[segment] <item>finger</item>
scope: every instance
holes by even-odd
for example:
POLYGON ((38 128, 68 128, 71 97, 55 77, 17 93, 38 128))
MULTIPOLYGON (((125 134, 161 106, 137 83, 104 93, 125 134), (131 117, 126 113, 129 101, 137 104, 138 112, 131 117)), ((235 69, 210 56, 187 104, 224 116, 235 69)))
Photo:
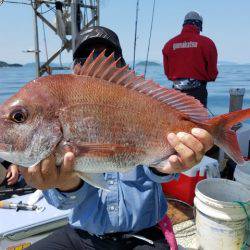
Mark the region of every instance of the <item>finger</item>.
POLYGON ((39 188, 42 183, 43 183, 43 179, 41 175, 40 163, 38 165, 26 168, 20 167, 19 166, 20 171, 24 178, 27 184, 34 187, 39 188))
POLYGON ((57 169, 54 155, 53 154, 51 155, 45 159, 40 163, 41 167, 41 177, 45 180, 47 181, 53 178, 54 179, 58 178, 57 177, 57 169))
POLYGON ((18 172, 16 171, 12 171, 11 173, 11 177, 8 179, 11 180, 16 179, 18 176, 18 172))
POLYGON ((206 130, 198 128, 193 128, 191 131, 191 132, 204 146, 204 148, 205 152, 212 148, 212 147, 214 144, 213 138, 211 134, 209 134, 206 130))
POLYGON ((185 171, 186 169, 181 160, 177 155, 171 155, 168 159, 168 160, 161 162, 158 166, 160 167, 156 167, 157 170, 163 173, 169 174, 178 173, 185 171))
POLYGON ((199 163, 203 157, 205 153, 205 148, 204 146, 197 138, 190 134, 184 132, 181 132, 177 133, 177 136, 180 141, 180 142, 186 146, 194 152, 194 156, 196 159, 197 163, 199 163))
POLYGON ((64 156, 63 163, 60 170, 61 173, 68 173, 73 171, 74 167, 75 156, 74 155, 72 152, 67 152, 64 156))
POLYGON ((10 172, 12 171, 8 171, 6 175, 6 179, 9 179, 10 178, 12 173, 10 172))
POLYGON ((174 133, 170 133, 167 138, 170 144, 176 151, 180 157, 181 161, 182 162, 184 167, 186 167, 186 169, 193 167, 196 163, 197 162, 195 154, 193 150, 192 150, 188 147, 184 145, 174 133))
POLYGON ((38 188, 43 184, 43 180, 41 172, 41 167, 39 163, 38 165, 34 166, 28 168, 29 184, 34 187, 38 187, 38 188))
POLYGON ((18 180, 18 174, 14 174, 16 175, 12 175, 11 178, 9 178, 7 182, 8 182, 8 185, 14 185, 18 180))

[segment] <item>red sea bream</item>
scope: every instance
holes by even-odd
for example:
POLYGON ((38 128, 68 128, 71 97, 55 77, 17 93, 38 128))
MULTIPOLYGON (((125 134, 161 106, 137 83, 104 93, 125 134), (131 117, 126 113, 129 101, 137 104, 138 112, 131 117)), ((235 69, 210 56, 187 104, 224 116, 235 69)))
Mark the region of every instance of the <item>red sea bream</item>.
POLYGON ((233 124, 250 117, 250 109, 234 112, 209 119, 207 111, 197 100, 180 92, 162 87, 151 80, 146 80, 141 76, 137 76, 126 66, 122 68, 117 68, 112 55, 106 58, 102 52, 94 61, 91 54, 83 66, 77 65, 73 74, 53 75, 38 78, 28 83, 13 96, 0 106, 0 157, 21 166, 29 167, 38 163, 54 152, 59 165, 65 151, 73 151, 76 156, 75 169, 83 179, 95 186, 105 188, 105 184, 102 180, 104 172, 120 172, 127 171, 140 164, 153 165, 167 159, 170 155, 174 153, 174 149, 168 144, 167 136, 169 132, 190 132, 192 128, 199 127, 208 130, 214 138, 215 144, 223 148, 226 153, 235 161, 240 164, 244 163, 239 148, 235 132, 231 130, 233 124))

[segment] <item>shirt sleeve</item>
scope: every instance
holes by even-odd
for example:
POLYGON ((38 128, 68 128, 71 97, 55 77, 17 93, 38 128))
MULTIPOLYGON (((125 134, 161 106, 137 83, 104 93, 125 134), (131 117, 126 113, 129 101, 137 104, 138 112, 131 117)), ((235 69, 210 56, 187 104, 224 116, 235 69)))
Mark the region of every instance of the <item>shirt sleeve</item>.
POLYGON ((217 64, 218 56, 216 47, 213 41, 211 40, 209 40, 210 42, 209 46, 207 46, 207 70, 210 81, 215 81, 217 77, 218 73, 217 64))
POLYGON ((150 167, 144 166, 143 166, 145 173, 148 177, 148 178, 157 183, 161 183, 168 182, 172 180, 175 180, 179 178, 179 174, 175 173, 177 174, 172 174, 164 176, 160 176, 156 174, 151 171, 150 167))
POLYGON ((169 69, 168 54, 168 44, 166 44, 162 50, 163 57, 163 61, 164 71, 165 75, 168 77, 169 73, 169 69))
POLYGON ((89 187, 89 185, 85 182, 82 187, 77 190, 78 191, 70 192, 62 192, 57 189, 52 189, 44 190, 43 193, 45 198, 49 204, 56 207, 56 208, 64 210, 73 208, 83 202, 87 195, 89 187))

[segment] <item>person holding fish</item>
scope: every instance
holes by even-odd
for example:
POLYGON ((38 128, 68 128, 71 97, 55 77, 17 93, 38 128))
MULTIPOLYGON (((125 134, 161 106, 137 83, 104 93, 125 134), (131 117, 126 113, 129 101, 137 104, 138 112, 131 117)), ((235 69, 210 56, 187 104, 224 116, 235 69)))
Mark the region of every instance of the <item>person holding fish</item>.
POLYGON ((201 30, 202 32, 203 18, 196 12, 192 11, 187 13, 184 19, 183 28, 179 35, 169 40, 165 45, 162 51, 163 57, 164 70, 166 75, 173 83, 173 88, 192 96, 199 100, 207 108, 207 90, 206 88, 207 82, 215 81, 218 74, 217 65, 217 50, 213 41, 207 37, 200 35, 201 30))
POLYGON ((236 135, 228 129, 232 124, 250 116, 250 110, 245 110, 209 119, 206 109, 194 98, 171 89, 167 89, 151 81, 135 75, 125 64, 117 35, 107 28, 96 26, 82 31, 77 38, 74 58, 77 62, 74 68, 74 74, 41 77, 29 83, 14 96, 5 102, 0 110, 0 117, 4 117, 0 122, 0 128, 6 132, 0 135, 0 156, 21 166, 20 170, 28 184, 42 190, 48 203, 60 209, 73 209, 69 219, 69 224, 46 238, 33 244, 27 249, 138 249, 169 249, 169 246, 159 226, 167 210, 167 204, 160 184, 178 178, 178 173, 189 169, 200 162, 206 151, 212 147, 214 139, 237 163, 242 163, 243 159, 239 152, 236 135))

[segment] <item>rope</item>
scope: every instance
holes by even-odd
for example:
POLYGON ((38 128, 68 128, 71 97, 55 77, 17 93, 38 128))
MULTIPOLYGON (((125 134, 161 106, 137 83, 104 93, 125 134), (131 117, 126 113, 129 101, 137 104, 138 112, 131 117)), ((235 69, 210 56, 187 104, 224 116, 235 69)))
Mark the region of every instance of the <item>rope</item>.
POLYGON ((206 108, 213 117, 215 116, 215 115, 207 106, 206 108))
POLYGON ((1 0, 0 3, 1 4, 6 3, 17 4, 30 5, 32 4, 30 3, 21 2, 11 1, 5 0, 1 0))
POLYGON ((133 61, 133 71, 135 67, 135 60, 136 48, 137 32, 138 15, 139 7, 139 0, 137 0, 136 9, 136 14, 135 27, 135 31, 134 42, 134 46, 133 61))
POLYGON ((54 10, 55 8, 56 7, 52 7, 46 11, 40 13, 40 14, 44 14, 54 10))
POLYGON ((250 214, 249 216, 247 210, 245 206, 250 204, 250 202, 245 202, 235 201, 235 203, 236 203, 242 207, 247 216, 247 223, 246 234, 247 234, 249 235, 246 235, 246 239, 243 243, 240 249, 241 250, 248 250, 250 246, 248 243, 248 237, 250 241, 250 235, 248 233, 250 233, 250 214))
POLYGON ((155 0, 154 0, 153 5, 152 15, 151 22, 150 33, 147 52, 146 62, 145 66, 144 77, 146 77, 147 66, 148 62, 148 58, 150 45, 151 39, 152 30, 154 17, 155 4, 155 0))

